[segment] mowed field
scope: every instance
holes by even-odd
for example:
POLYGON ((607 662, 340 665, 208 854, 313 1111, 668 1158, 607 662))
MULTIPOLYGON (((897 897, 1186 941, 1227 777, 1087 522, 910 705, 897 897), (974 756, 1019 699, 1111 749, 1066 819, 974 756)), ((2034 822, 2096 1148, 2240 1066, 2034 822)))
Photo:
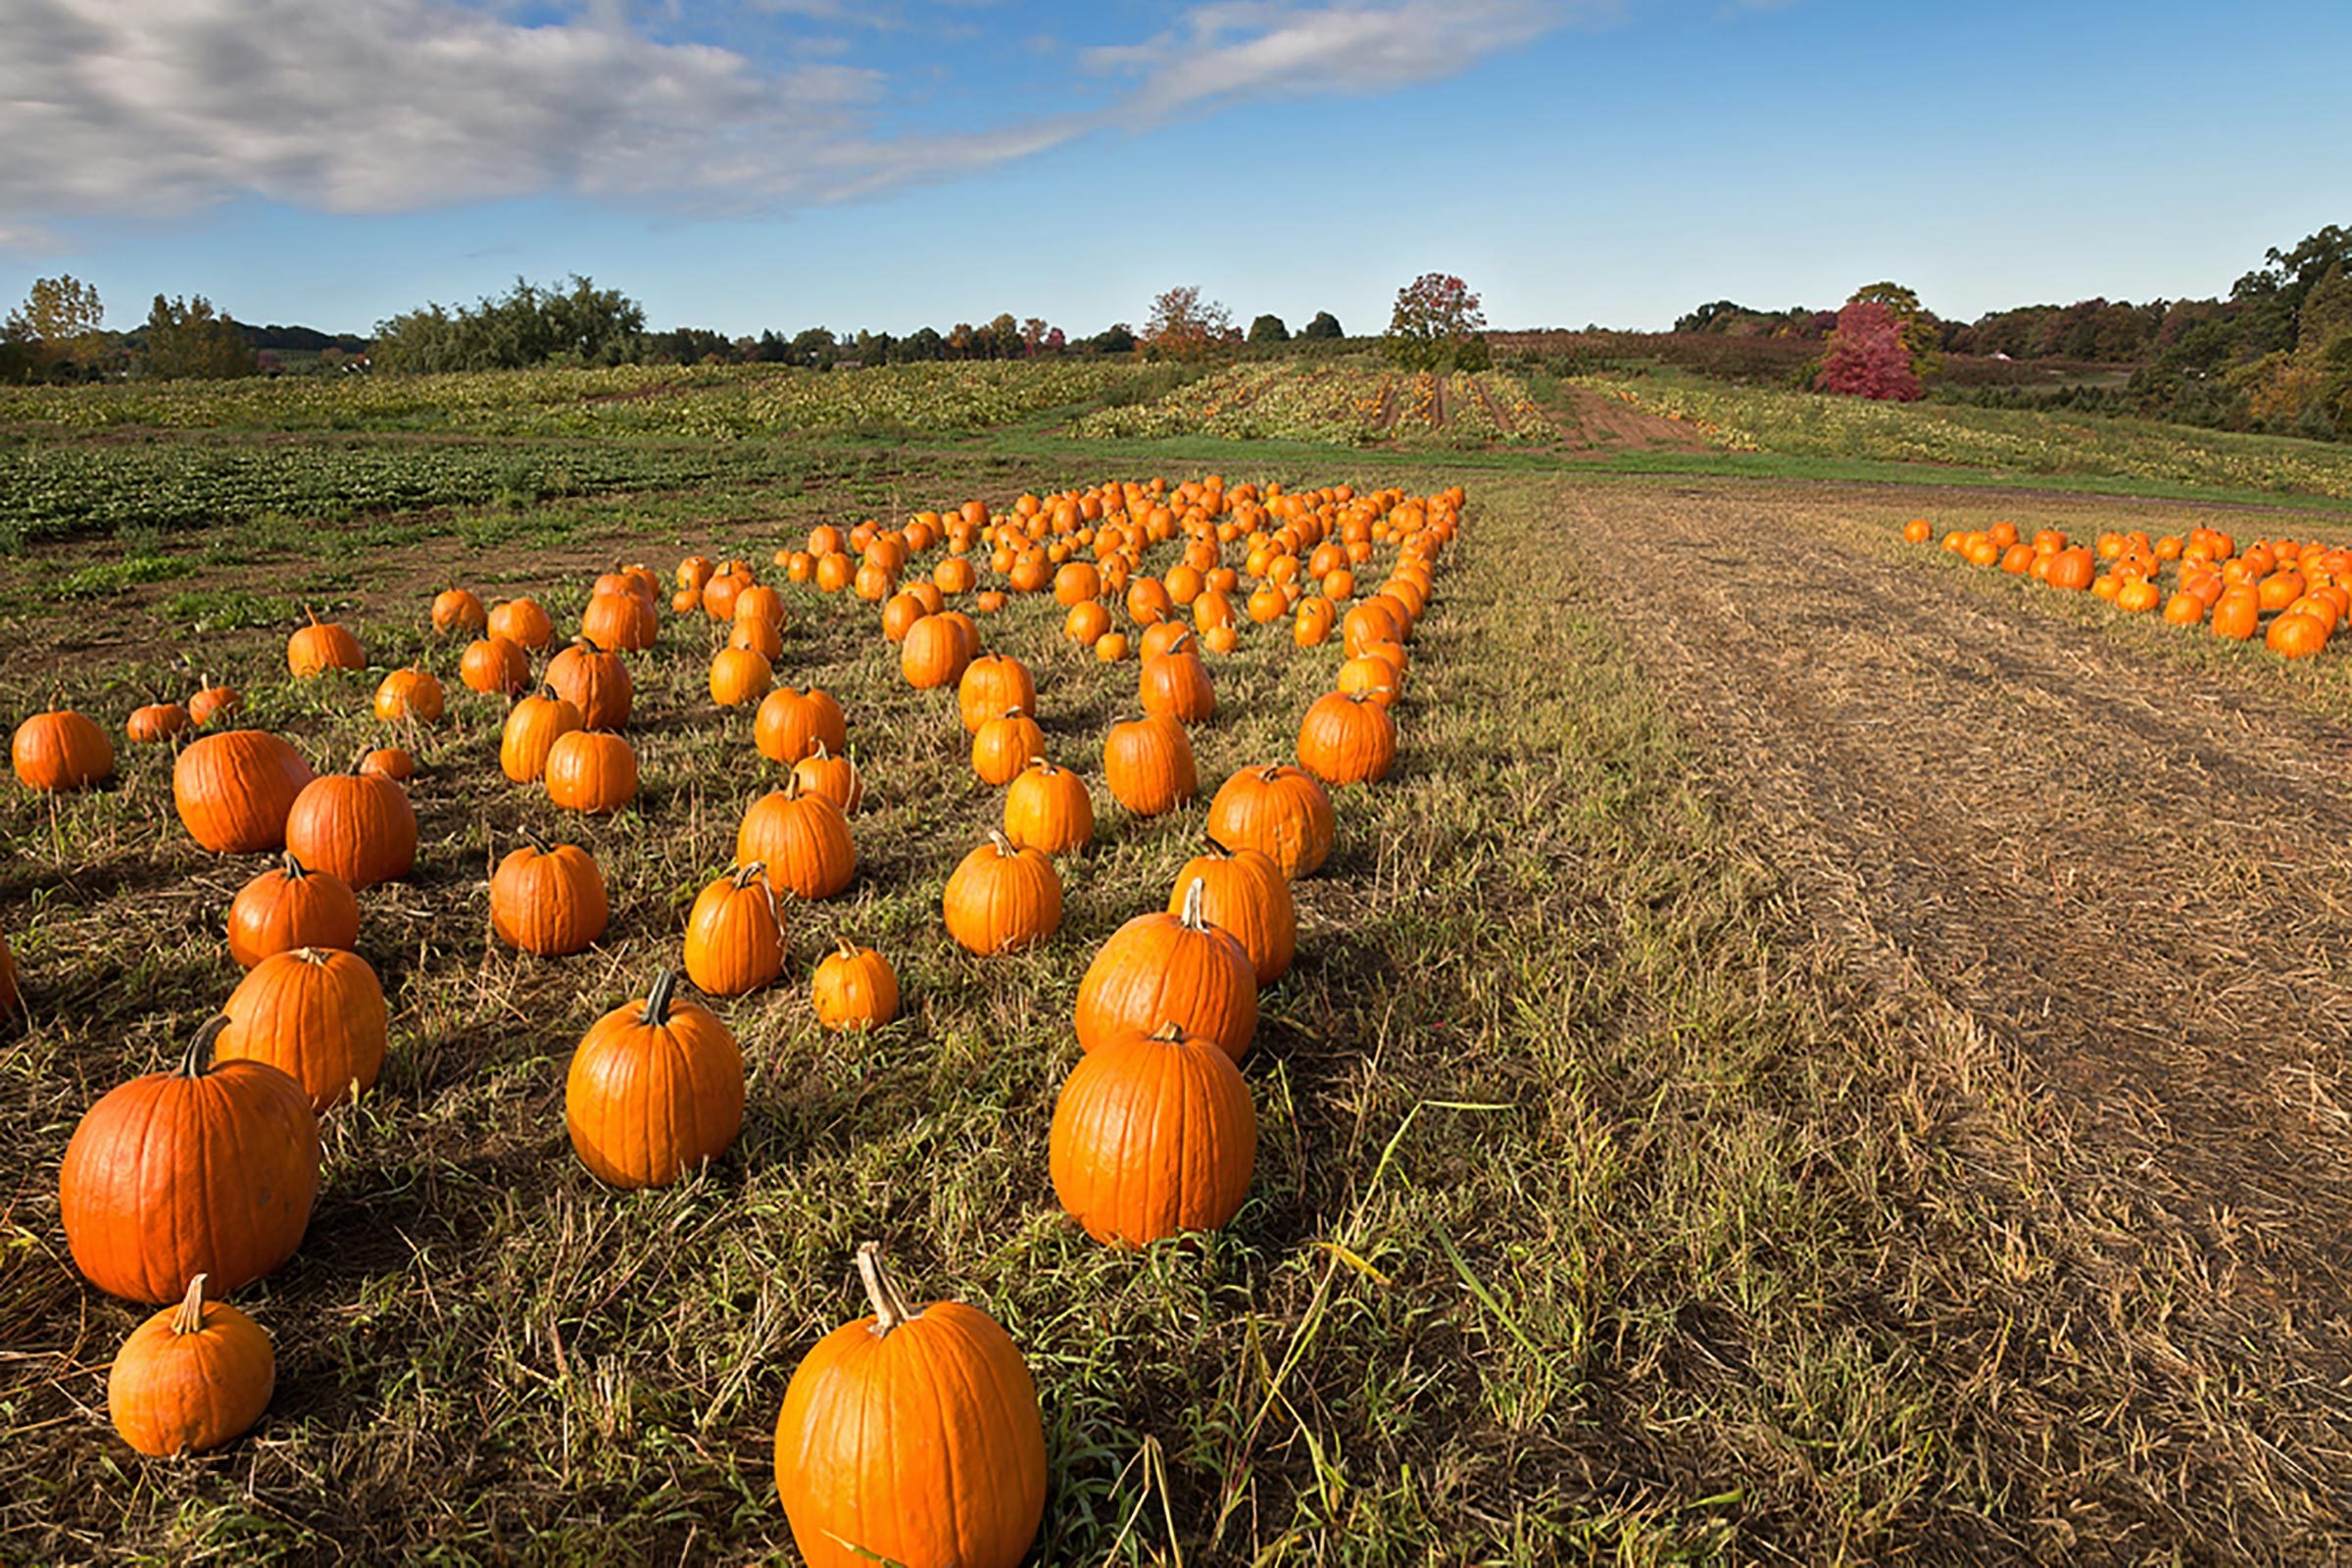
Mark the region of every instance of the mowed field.
POLYGON ((452 688, 449 716, 416 735, 416 872, 365 895, 361 946, 391 998, 391 1054, 379 1089, 326 1117, 322 1198, 293 1262, 236 1297, 276 1342, 277 1392, 255 1433, 210 1458, 140 1460, 106 1424, 106 1364, 145 1312, 85 1286, 65 1250, 55 1177, 75 1119, 111 1086, 163 1065, 236 984, 221 915, 259 861, 205 855, 173 813, 169 749, 119 744, 118 781, 79 796, 0 795, 0 915, 28 1003, 0 1049, 0 1556, 12 1560, 643 1562, 793 1560, 774 1482, 773 1422, 794 1364, 825 1333, 864 1312, 850 1257, 879 1238, 916 1298, 970 1299, 1006 1327, 1038 1381, 1051 1468, 1037 1562, 2332 1562, 2352 1553, 2345 952, 2352 685, 2341 649, 2298 665, 1899 542, 1901 521, 2276 534, 2352 542, 2352 516, 2025 491, 1563 473, 1542 455, 1064 441, 1041 428, 958 441, 839 442, 601 495, 344 516, 220 518, 159 537, 28 543, 9 564, 0 673, 7 721, 63 700, 117 731, 130 707, 221 677, 320 765, 393 737, 368 711, 379 673, 420 660, 452 688), (1095 782, 1097 843, 1060 863, 1067 912, 1045 948, 979 959, 948 940, 941 888, 1002 809, 973 774, 952 694, 910 690, 868 604, 791 585, 780 679, 836 693, 866 783, 852 888, 788 911, 785 980, 717 1007, 745 1048, 749 1108, 737 1146, 674 1190, 617 1194, 581 1167, 564 1132, 564 1064, 586 1027, 677 959, 686 906, 730 861, 742 809, 782 778, 705 685, 719 623, 665 613, 661 645, 633 659, 641 798, 612 819, 569 817, 496 767, 504 702, 464 691, 425 612, 440 587, 539 596, 568 632, 597 571, 697 552, 761 563, 814 526, 1213 466, 1231 480, 1469 493, 1396 705, 1399 765, 1382 784, 1338 791, 1338 851, 1298 888, 1298 962, 1266 993, 1245 1073, 1261 1129, 1252 1196, 1225 1230, 1124 1252, 1094 1244, 1057 1208, 1045 1158, 1080 974, 1120 921, 1165 904, 1216 782, 1244 764, 1286 760, 1341 651, 1294 647, 1286 616, 1210 661, 1218 711, 1195 732, 1202 799, 1159 819, 1130 817, 1100 787, 1102 730, 1135 704, 1136 671, 1069 646, 1050 594, 979 617, 985 644, 1031 664, 1050 755, 1095 782), (526 828, 590 848, 613 896, 610 934, 573 958, 520 956, 487 932, 487 873, 526 828), (867 1038, 818 1028, 807 977, 839 935, 889 953, 907 999, 901 1021, 867 1038), (291 681, 283 638, 309 604, 359 632, 375 672, 291 681))

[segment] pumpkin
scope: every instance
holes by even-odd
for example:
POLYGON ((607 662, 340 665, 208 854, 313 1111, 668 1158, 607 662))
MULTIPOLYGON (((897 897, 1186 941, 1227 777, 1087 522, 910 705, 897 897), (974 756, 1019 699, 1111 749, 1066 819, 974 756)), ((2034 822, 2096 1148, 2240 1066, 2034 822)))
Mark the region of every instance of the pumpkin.
POLYGON ((1201 887, 1200 914, 1209 923, 1231 934, 1250 957, 1257 983, 1261 988, 1279 979, 1291 967, 1296 944, 1296 909, 1288 880, 1279 865, 1263 852, 1246 848, 1230 852, 1221 848, 1190 860, 1179 873, 1167 911, 1181 915, 1190 889, 1197 883, 1201 887))
POLYGON ((1212 800, 1205 829, 1210 840, 1228 850, 1254 849, 1271 858, 1289 879, 1311 875, 1326 862, 1335 840, 1335 814, 1326 789, 1311 773, 1282 763, 1239 769, 1221 786, 1212 800))
POLYGON ((1041 727, 1025 712, 1015 708, 987 722, 974 736, 972 744, 972 766, 982 781, 995 787, 1009 784, 1034 760, 1044 756, 1045 738, 1041 727))
POLYGON ((439 593, 431 603, 430 619, 433 630, 442 636, 460 633, 476 634, 486 629, 488 624, 487 612, 478 597, 466 590, 453 588, 439 593))
POLYGON ((1063 622, 1063 636, 1081 648, 1093 648, 1111 631, 1111 618, 1109 611, 1100 601, 1088 600, 1071 607, 1063 622))
POLYGON ((1062 890, 1051 859, 1040 850, 1016 848, 1004 834, 991 832, 990 842, 975 849, 963 858, 948 881, 943 900, 945 920, 951 936, 968 951, 987 956, 1032 946, 1048 940, 1059 926, 1063 905, 1062 890))
POLYGON ((549 754, 559 737, 584 728, 579 709, 550 686, 542 685, 538 693, 516 703, 509 712, 502 734, 500 757, 502 770, 509 779, 517 783, 534 783, 544 776, 549 754))
POLYGON ((184 825, 199 845, 216 854, 251 854, 284 848, 287 819, 296 799, 316 778, 307 761, 282 738, 260 730, 232 730, 206 736, 179 753, 173 767, 173 801, 184 825))
POLYGON ((530 679, 530 658, 524 647, 510 638, 494 635, 469 644, 461 659, 460 679, 469 690, 485 694, 517 692, 528 687, 530 679))
POLYGON ((707 995, 731 997, 744 994, 773 982, 782 972, 785 943, 781 910, 775 893, 765 880, 764 867, 754 861, 714 880, 702 890, 689 912, 684 942, 684 967, 688 978, 707 995))
POLYGON ((300 857, 306 864, 333 873, 357 891, 407 876, 414 866, 417 843, 417 824, 404 789, 389 779, 353 774, 322 775, 304 787, 286 814, 284 848, 300 857))
POLYGON ((974 659, 966 665, 958 682, 958 712, 964 731, 976 735, 984 725, 1012 709, 1033 714, 1036 710, 1036 686, 1030 671, 1018 659, 1004 655, 990 655, 974 659))
POLYGON ((667 1186, 689 1168, 724 1153, 740 1133, 746 1093, 742 1055, 733 1036, 715 1016, 695 1003, 673 1001, 677 973, 662 969, 645 997, 607 1013, 586 1032, 570 1062, 565 1084, 565 1119, 572 1145, 587 1169, 609 1185, 626 1189, 667 1186))
POLYGON ((235 896, 227 914, 227 946, 233 959, 248 970, 272 955, 304 948, 355 949, 362 919, 352 887, 330 872, 310 869, 295 854, 287 853, 280 865, 250 879, 235 896))
POLYGON ((785 685, 769 693, 756 713, 754 728, 755 744, 762 756, 789 766, 811 755, 820 745, 836 755, 847 751, 846 721, 838 703, 821 688, 811 687, 805 693, 785 685))
POLYGON ((213 1060, 214 1042, 229 1020, 217 1016, 195 1035, 175 1070, 141 1076, 109 1092, 83 1115, 69 1144, 60 1173, 60 1214, 76 1268, 99 1289, 126 1299, 157 1305, 179 1298, 192 1277, 205 1273, 224 1294, 274 1271, 300 1245, 316 1196, 321 1155, 316 1113, 300 1083, 263 1060, 213 1060))
POLYGON ((816 1343, 794 1372, 777 1419, 775 1445, 778 1493, 797 1546, 810 1568, 867 1568, 880 1561, 926 1568, 1014 1568, 1026 1557, 1042 1519, 1048 1478, 1045 1440, 1033 1381, 1012 1340, 985 1313, 959 1302, 934 1302, 917 1310, 902 1296, 883 1263, 878 1244, 860 1246, 857 1261, 874 1315, 843 1326, 816 1343))
POLYGON ((426 723, 439 721, 445 711, 445 696, 440 682, 426 670, 413 667, 391 672, 379 685, 372 701, 375 718, 388 723, 408 718, 426 723))
POLYGON ((242 695, 236 688, 225 686, 211 686, 198 691, 190 700, 187 706, 191 722, 200 727, 208 725, 217 717, 226 717, 241 708, 242 695))
POLYGON ((387 1046, 387 1010, 380 985, 371 967, 353 952, 303 947, 264 957, 239 983, 221 1009, 232 1022, 219 1037, 216 1054, 220 1060, 256 1059, 277 1067, 297 1079, 318 1112, 372 1087, 380 1076, 387 1046))
POLYGON ((1192 799, 1198 791, 1197 771, 1192 748, 1183 726, 1171 717, 1149 715, 1135 720, 1114 721, 1107 733, 1104 750, 1104 776, 1114 798, 1131 812, 1145 817, 1164 813, 1192 799))
POLYGON ((1013 845, 1059 855, 1083 847, 1091 840, 1094 818, 1091 795, 1082 776, 1040 758, 1032 761, 1009 785, 1004 807, 1004 834, 1013 845))
POLYGON ((330 670, 360 670, 366 668, 366 658, 356 637, 346 628, 332 622, 320 622, 313 615, 309 624, 290 634, 287 647, 287 660, 291 674, 297 678, 312 678, 330 670))
POLYGON ((888 1024, 899 1014, 900 991, 895 972, 886 958, 873 949, 856 947, 845 939, 837 939, 837 950, 818 964, 812 983, 812 1005, 821 1025, 830 1031, 864 1030, 888 1024))
POLYGON ((528 597, 497 604, 489 612, 488 631, 495 637, 505 637, 527 651, 536 653, 544 650, 554 642, 554 623, 544 609, 528 597))
POLYGON ((577 639, 548 662, 544 682, 578 709, 585 729, 615 732, 625 726, 633 706, 633 683, 623 660, 585 637, 577 639))
POLYGON ((2088 589, 2096 570, 2096 561, 2090 549, 2079 546, 2060 550, 2052 555, 2048 568, 2042 575, 2042 580, 2050 587, 2073 591, 2088 589))
POLYGON ((274 1356, 268 1335, 247 1315, 230 1304, 206 1299, 207 1274, 194 1275, 181 1301, 157 1312, 130 1333, 108 1370, 107 1395, 110 1418, 117 1433, 136 1451, 154 1458, 207 1452, 226 1446, 254 1426, 268 1407, 274 1386, 274 1356))
POLYGON ((37 714, 19 724, 12 738, 12 760, 17 777, 28 789, 43 793, 82 788, 108 779, 116 767, 113 742, 96 723, 76 710, 65 709, 37 714))
POLYGON ((1227 1053, 1169 1022, 1152 1034, 1126 1034, 1084 1055, 1064 1083, 1054 1107, 1050 1138, 1050 1171, 1056 1198, 1092 1238, 1114 1246, 1142 1247, 1181 1232, 1216 1230, 1231 1220, 1247 1198, 1256 1159, 1257 1126, 1250 1089, 1227 1053))
POLYGON ((781 790, 772 791, 749 807, 739 826, 736 858, 739 864, 763 863, 770 886, 779 893, 789 891, 810 902, 828 898, 848 887, 856 872, 856 854, 850 827, 839 807, 827 796, 799 788, 796 780, 781 790))
POLYGON ((1142 705, 1148 714, 1167 716, 1187 725, 1205 722, 1214 711, 1214 693, 1206 670, 1193 645, 1192 633, 1180 630, 1165 652, 1149 652, 1141 663, 1140 690, 1142 705))
POLYGON ((1336 690, 1345 696, 1360 696, 1386 709, 1392 705, 1398 693, 1398 677, 1394 665, 1382 659, 1366 653, 1349 659, 1341 665, 1337 675, 1336 690))
POLYGON ((1094 644, 1094 653, 1099 662, 1113 663, 1123 661, 1129 652, 1129 640, 1123 633, 1111 632, 1099 637, 1094 644))
POLYGON ((405 784, 414 778, 416 768, 413 755, 402 748, 377 748, 365 753, 355 769, 361 776, 385 779, 396 784, 405 784))
POLYGON ((853 759, 833 756, 820 740, 814 753, 792 764, 792 777, 802 790, 821 795, 832 800, 845 815, 856 813, 862 802, 862 780, 853 759))
POLYGON ((2301 612, 2278 614, 2272 622, 2266 635, 2266 645, 2271 651, 2288 659, 2311 658, 2324 650, 2329 638, 2329 627, 2316 616, 2301 612))
POLYGON ((731 619, 738 623, 748 620, 758 621, 780 633, 786 623, 786 608, 781 594, 774 587, 754 583, 739 593, 730 611, 731 619))
POLYGON ((652 603, 636 593, 600 592, 592 595, 581 616, 580 638, 604 649, 640 653, 653 647, 658 639, 659 614, 652 603))
POLYGON ((191 721, 186 710, 176 703, 161 703, 141 706, 130 713, 125 723, 125 734, 132 743, 151 744, 174 738, 190 726, 191 721))
POLYGON ((1129 919, 1103 944, 1087 970, 1078 993, 1077 1031, 1082 1049, 1090 1052, 1124 1033, 1151 1032, 1171 1021, 1188 1033, 1212 1041, 1238 1061, 1250 1046, 1257 1018, 1256 973, 1248 953, 1233 935, 1208 923, 1202 911, 1203 885, 1198 878, 1187 887, 1180 913, 1153 912, 1129 919))
POLYGON ((1378 781, 1388 774, 1396 759, 1396 739, 1394 723, 1386 710, 1363 694, 1327 693, 1310 706, 1301 722, 1298 744, 1299 764, 1326 782, 1341 785, 1378 781))
POLYGON ((886 640, 895 643, 903 642, 907 632, 915 622, 932 612, 923 601, 910 593, 901 592, 892 596, 884 605, 881 616, 881 629, 886 640))
POLYGON ((729 646, 719 649, 713 656, 710 666, 709 685, 713 703, 723 707, 733 707, 763 698, 771 689, 773 681, 772 667, 767 658, 753 649, 729 646))
POLYGON ((963 633, 950 613, 923 616, 909 628, 902 645, 901 670, 909 685, 917 689, 935 689, 958 681, 970 660, 963 633))
POLYGON ((544 775, 551 802, 561 808, 595 814, 616 812, 635 801, 640 781, 634 749, 620 736, 582 729, 558 736, 548 751, 544 775))
POLYGON ((553 846, 527 835, 525 844, 503 857, 488 885, 491 928, 502 941, 523 952, 546 956, 561 956, 582 952, 603 937, 611 912, 606 886, 597 862, 588 852, 574 845, 553 846))
POLYGON ((1181 620, 1168 620, 1155 623, 1146 628, 1135 646, 1139 659, 1146 662, 1191 640, 1192 632, 1181 620))

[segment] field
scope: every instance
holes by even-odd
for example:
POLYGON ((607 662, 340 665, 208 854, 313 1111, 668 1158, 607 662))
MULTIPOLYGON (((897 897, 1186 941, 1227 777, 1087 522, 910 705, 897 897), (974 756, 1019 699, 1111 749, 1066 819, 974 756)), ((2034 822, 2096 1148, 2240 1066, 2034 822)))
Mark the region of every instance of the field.
MULTIPOLYGON (((1130 365, 898 384, 606 372, 609 382, 109 392, 0 404, 0 492, 15 538, 0 588, 0 718, 70 703, 118 735, 119 779, 81 794, 0 793, 0 917, 27 1001, 0 1054, 10 1205, 0 1239, 0 1560, 642 1562, 796 1560, 776 1496, 773 1423, 793 1367, 820 1336, 862 1312, 850 1255, 878 1237, 919 1297, 970 1299, 1005 1325, 1038 1381, 1051 1464, 1039 1563, 2335 1562, 2352 1553, 2352 1366, 2343 1306, 2352 1208, 2343 789, 2352 661, 2280 659, 1901 542, 1901 523, 2352 540, 2333 449, 1991 411, 1827 409, 1501 370, 1477 383, 1511 428, 1367 429, 1368 367, 1247 362, 1194 378, 1130 365), (1468 494, 1412 647, 1392 776, 1340 791, 1334 860, 1298 884, 1298 962, 1266 992, 1247 1078, 1261 1133, 1251 1196, 1225 1229, 1124 1252, 1094 1244, 1058 1208, 1046 1160, 1080 974, 1122 920, 1164 904, 1217 780, 1292 749, 1343 651, 1294 646, 1287 614, 1209 660, 1218 709, 1195 733, 1202 799, 1148 820, 1096 794, 1097 842, 1062 862, 1062 928, 1030 954, 971 957, 941 927, 943 882, 1000 816, 947 693, 910 690, 868 604, 790 582, 767 562, 818 526, 1212 469, 1240 482, 1468 494), (75 1120, 106 1089, 163 1063, 238 981, 220 920, 259 859, 205 855, 172 809, 170 751, 120 740, 129 709, 211 676, 321 765, 397 737, 416 749, 416 872, 365 895, 361 946, 391 997, 391 1054, 379 1089, 326 1117, 326 1184, 294 1261, 236 1297, 275 1340, 278 1387, 258 1431, 211 1458, 141 1461, 107 1427, 106 1365, 145 1311, 90 1289, 66 1251, 55 1179, 75 1120), (744 1046, 750 1103, 735 1149, 671 1190, 623 1195, 583 1170, 564 1131, 564 1065, 586 1027, 677 958, 687 905, 730 860, 741 811, 781 777, 705 682, 721 622, 663 612, 661 644, 633 660, 641 798, 613 818, 573 817, 497 771, 505 701, 465 692, 425 612, 440 588, 539 597, 568 633, 597 572, 695 554, 752 560, 786 595, 781 679, 838 694, 866 785, 850 890, 790 910, 784 980, 717 1007, 744 1046), (518 956, 486 929, 488 870, 527 827, 590 847, 613 895, 610 935, 573 958, 518 956), (807 978, 838 934, 883 949, 905 984, 905 1017, 867 1038, 818 1028, 807 978), (291 680, 284 640, 309 608, 360 633, 368 673, 291 680), (376 680, 415 661, 452 688, 446 719, 396 733, 368 715, 376 680), (1813 462, 1863 465, 1901 483, 1805 477, 1813 462)), ((985 643, 1030 663, 1051 756, 1092 775, 1137 673, 1069 644, 1050 592, 978 616, 985 643)))

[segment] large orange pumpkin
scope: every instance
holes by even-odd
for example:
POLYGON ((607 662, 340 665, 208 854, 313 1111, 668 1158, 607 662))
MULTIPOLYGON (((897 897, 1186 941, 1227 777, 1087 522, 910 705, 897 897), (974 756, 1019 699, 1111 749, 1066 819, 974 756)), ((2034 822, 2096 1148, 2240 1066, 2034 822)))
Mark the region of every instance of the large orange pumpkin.
POLYGON ((1112 795, 1130 811, 1143 817, 1164 813, 1192 799, 1198 793, 1198 776, 1191 743, 1181 723, 1164 715, 1148 715, 1138 719, 1114 722, 1105 736, 1104 774, 1112 795))
POLYGON ((1083 977, 1077 1000, 1076 1028, 1081 1048, 1090 1052, 1126 1033, 1149 1033, 1169 1022, 1218 1045, 1238 1061, 1249 1049, 1258 1020, 1256 973, 1249 956, 1235 936, 1208 923, 1202 911, 1202 884, 1197 879, 1187 888, 1180 913, 1153 912, 1129 919, 1103 944, 1083 977))
POLYGON ((1259 851, 1247 848, 1230 851, 1221 848, 1191 859, 1178 875, 1167 912, 1181 914, 1191 888, 1198 882, 1201 889, 1200 914, 1211 924, 1231 934, 1250 955, 1258 986, 1270 985, 1288 971, 1294 957, 1296 938, 1296 907, 1287 878, 1275 861, 1259 851))
POLYGON ((1335 841, 1335 814, 1326 789, 1311 773, 1283 763, 1242 768, 1226 780, 1211 801, 1206 827, 1208 838, 1229 850, 1253 849, 1267 856, 1292 879, 1311 875, 1325 863, 1335 841))
POLYGON ((284 845, 307 864, 333 873, 356 891, 407 876, 415 865, 418 827, 404 789, 390 779, 354 773, 324 775, 304 786, 285 818, 284 845))
POLYGON ((739 824, 736 858, 739 864, 763 863, 771 888, 813 901, 829 898, 847 888, 856 874, 856 854, 853 836, 845 815, 828 796, 800 789, 797 780, 753 802, 739 824))
POLYGON ((185 827, 203 848, 219 854, 250 854, 283 849, 287 819, 296 799, 316 778, 310 766, 287 741, 260 730, 232 730, 207 736, 180 753, 173 767, 173 800, 185 827))
POLYGON ((1050 1141, 1050 1174, 1057 1199, 1095 1240, 1140 1248, 1179 1232, 1219 1229, 1237 1213, 1247 1197, 1254 1167, 1258 1131, 1250 1090, 1230 1056, 1209 1041, 1188 1036, 1172 1022, 1150 1035, 1126 1033, 1083 1056, 1064 1083, 1054 1112, 1050 1141))
POLYGON ((66 709, 37 714, 20 723, 12 738, 12 760, 16 774, 25 787, 42 793, 77 789, 106 780, 114 771, 116 759, 112 741, 96 723, 76 710, 66 709))
POLYGON ((386 1054, 388 1014, 380 985, 370 965, 349 951, 303 948, 268 956, 245 976, 222 1006, 231 1025, 220 1034, 216 1050, 219 1060, 256 1059, 280 1068, 300 1082, 315 1110, 322 1111, 372 1087, 378 1081, 386 1054))
POLYGON ((944 918, 951 936, 970 953, 991 956, 1045 942, 1058 929, 1063 909, 1062 891, 1052 860, 1040 850, 1019 848, 1000 833, 991 832, 990 841, 967 854, 948 881, 943 898, 944 918))
POLYGON ((351 886, 330 872, 309 868, 293 853, 287 853, 281 864, 253 878, 236 895, 227 914, 227 944, 232 958, 248 970, 272 955, 307 947, 350 950, 356 946, 362 916, 351 886))
POLYGON ((676 973, 663 969, 645 997, 607 1013, 585 1034, 567 1069, 564 1115, 573 1147, 589 1170, 611 1186, 632 1189, 670 1185, 687 1169, 725 1152, 741 1129, 746 1091, 741 1050, 724 1024, 698 1004, 674 1001, 676 973))

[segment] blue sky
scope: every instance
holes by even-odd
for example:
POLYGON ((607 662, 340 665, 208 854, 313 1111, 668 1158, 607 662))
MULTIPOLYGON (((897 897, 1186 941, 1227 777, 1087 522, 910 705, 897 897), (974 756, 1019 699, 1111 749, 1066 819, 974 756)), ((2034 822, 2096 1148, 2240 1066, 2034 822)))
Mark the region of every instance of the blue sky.
POLYGON ((0 0, 0 302, 60 270, 97 284, 115 326, 134 325, 154 292, 202 293, 238 318, 361 331, 397 310, 582 270, 642 300, 655 326, 888 328, 1038 314, 1077 334, 1142 317, 1158 288, 1192 281, 1247 318, 1333 310, 1351 330, 1378 330, 1397 284, 1429 269, 1467 276, 1495 324, 1661 326, 1702 300, 1833 306, 1857 284, 1891 275, 1951 318, 2024 302, 2219 294, 2274 245, 2352 218, 2341 155, 2351 123, 2352 7, 2336 3, 1877 3, 1843 0, 1221 0, 1180 6, 1126 0, 594 0, 537 5, 449 0, 0 0))

